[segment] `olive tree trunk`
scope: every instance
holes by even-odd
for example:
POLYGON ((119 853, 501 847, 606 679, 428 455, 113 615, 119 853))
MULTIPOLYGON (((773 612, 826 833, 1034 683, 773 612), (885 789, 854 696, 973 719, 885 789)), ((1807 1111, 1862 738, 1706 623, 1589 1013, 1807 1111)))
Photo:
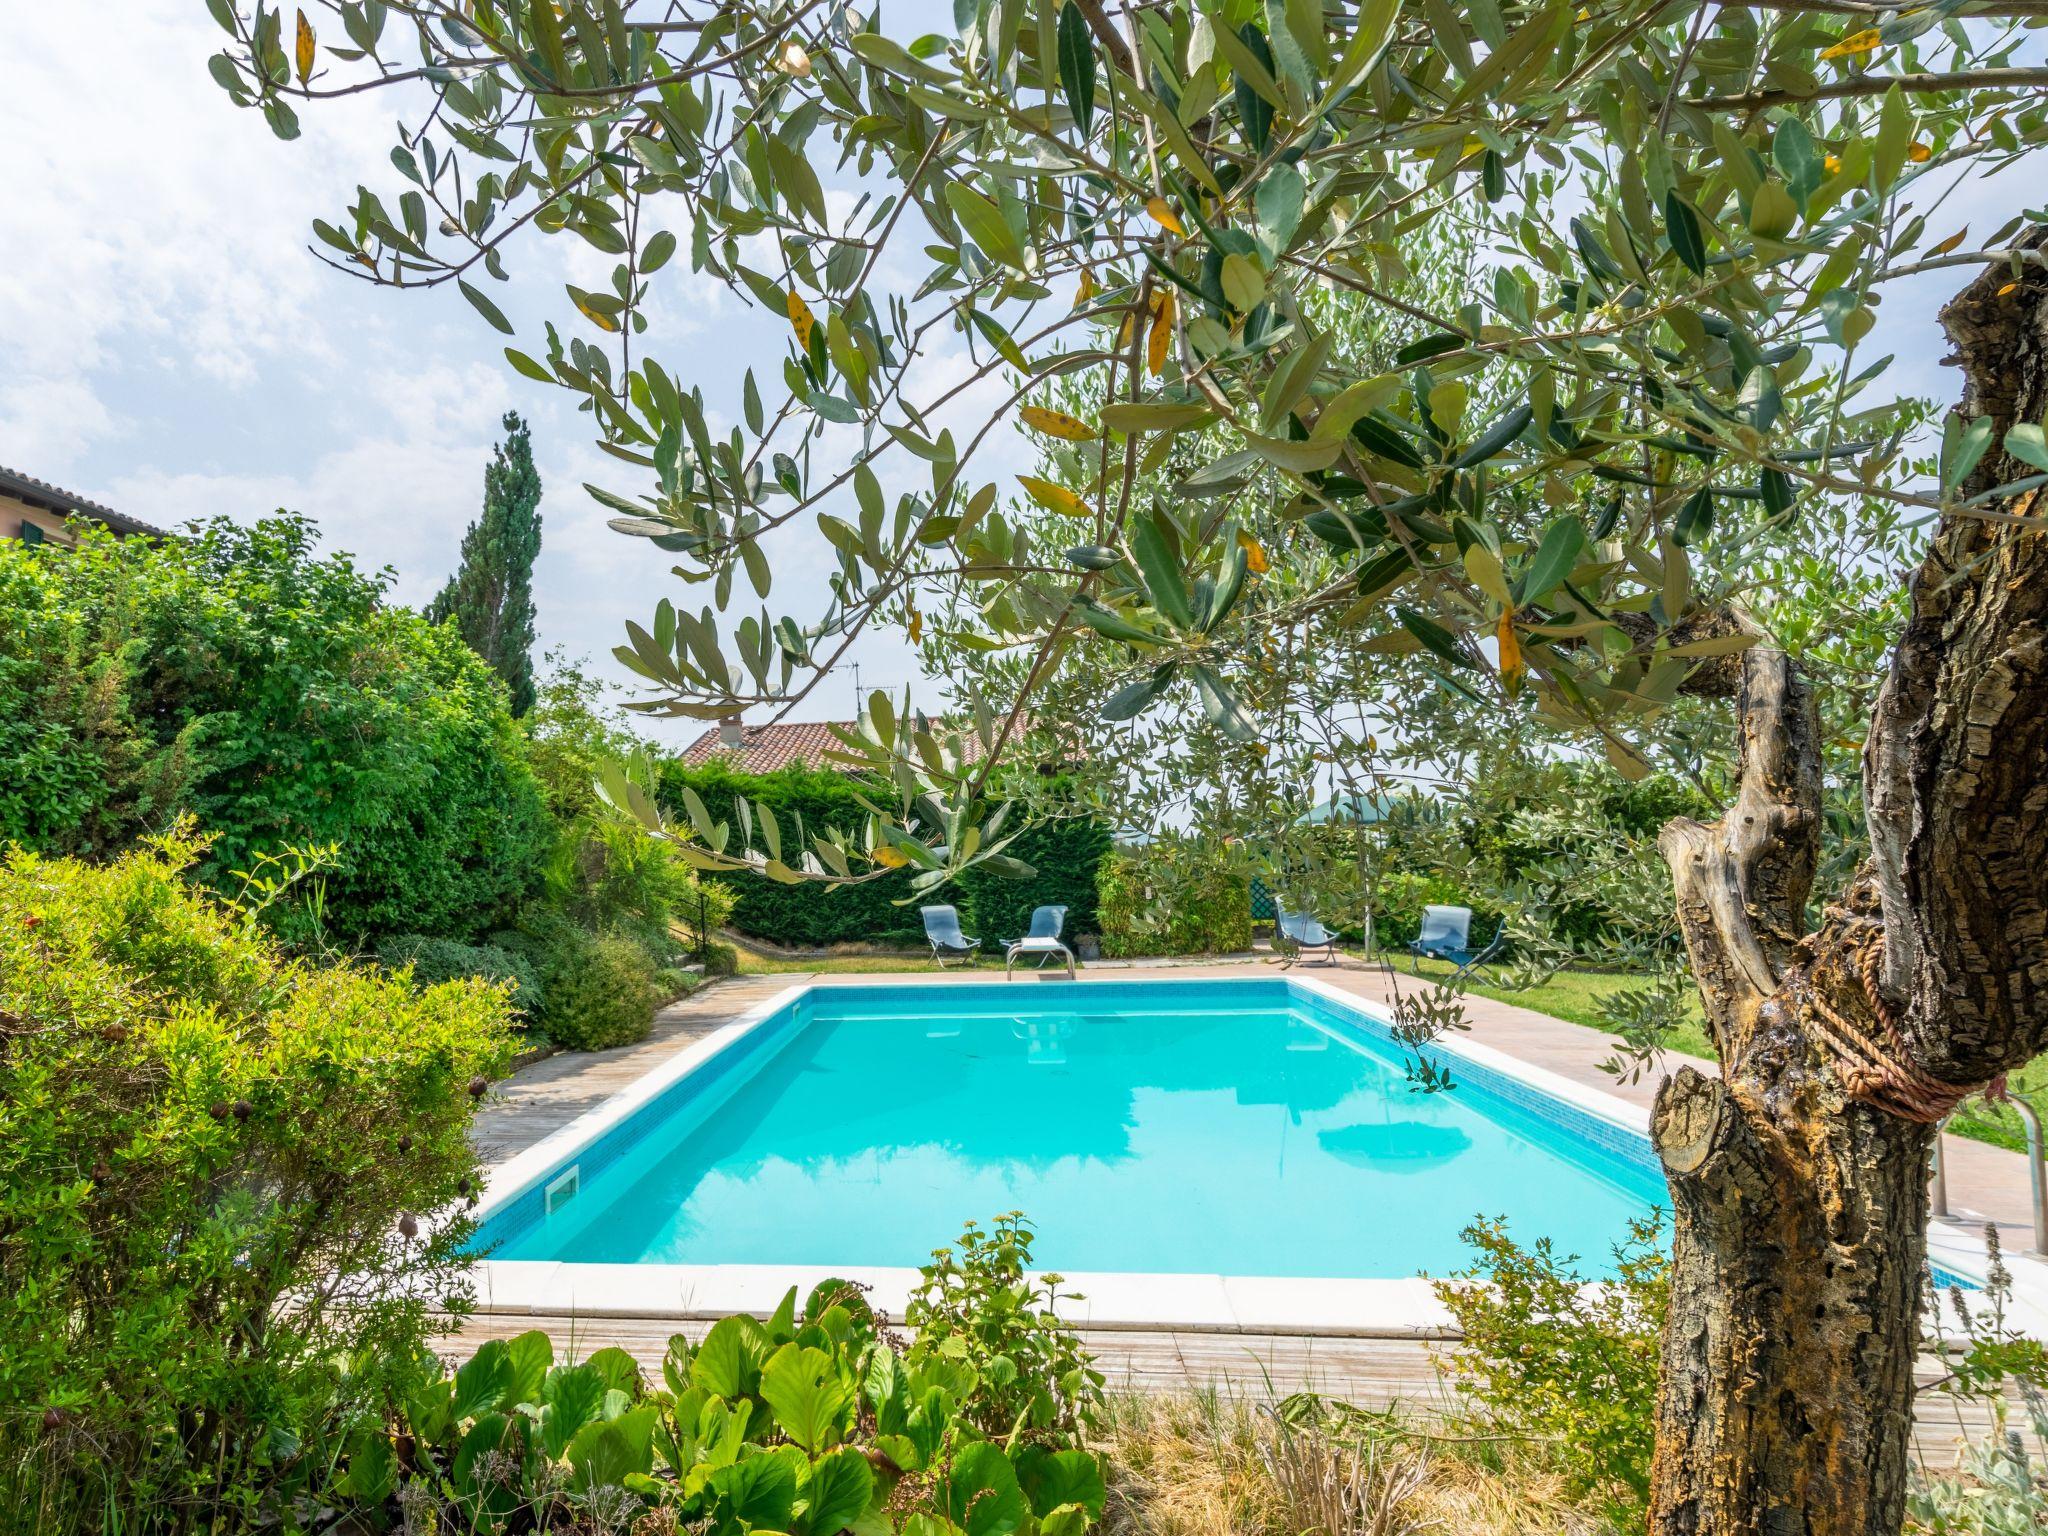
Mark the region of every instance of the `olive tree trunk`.
MULTIPOLYGON (((1912 612, 1875 709, 1863 754, 1872 854, 1844 901, 1809 928, 1807 906, 1819 848, 1820 771, 1813 700, 1788 657, 1759 645, 1695 681, 1700 690, 1735 696, 1741 724, 1740 793, 1719 823, 1673 822, 1660 840, 1723 1072, 1719 1080, 1683 1069, 1659 1090, 1651 1129, 1675 1205, 1673 1288, 1663 1345, 1651 1525, 1657 1536, 1825 1536, 1898 1532, 1903 1519, 1933 1125, 1959 1097, 2020 1066, 2048 1046, 2048 536, 2048 494, 2026 493, 1944 519, 1911 585, 1912 612)), ((1993 419, 1994 444, 1963 490, 1965 497, 2032 473, 2001 451, 2006 429, 2048 409, 2048 274, 2032 264, 2016 288, 2006 268, 1991 269, 1942 311, 1964 378, 1962 415, 1993 419)))

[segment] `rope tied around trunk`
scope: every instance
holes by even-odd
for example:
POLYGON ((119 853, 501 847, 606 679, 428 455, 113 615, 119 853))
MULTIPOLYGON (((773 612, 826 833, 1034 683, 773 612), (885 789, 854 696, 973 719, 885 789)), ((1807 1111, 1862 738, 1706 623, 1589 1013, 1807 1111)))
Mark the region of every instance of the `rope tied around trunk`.
POLYGON ((2004 1097, 2006 1080, 2002 1074, 1986 1082, 1955 1083, 1930 1075, 1913 1058, 1899 1025, 1898 1012, 1881 993, 1877 978, 1882 972, 1884 940, 1881 926, 1869 923, 1852 943, 1849 961, 1880 1030, 1876 1035, 1853 1022, 1832 1006, 1818 985, 1809 994, 1813 1035, 1828 1049, 1837 1076, 1848 1095, 1910 1122, 1933 1125, 1945 1120, 1962 1101, 1981 1091, 1993 1099, 2004 1097))

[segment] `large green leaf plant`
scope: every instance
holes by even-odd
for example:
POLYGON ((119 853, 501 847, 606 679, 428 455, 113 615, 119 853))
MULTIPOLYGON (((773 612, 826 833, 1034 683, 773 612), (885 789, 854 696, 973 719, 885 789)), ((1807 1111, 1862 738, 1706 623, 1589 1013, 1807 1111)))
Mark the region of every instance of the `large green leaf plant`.
POLYGON ((1027 1412, 992 1436, 976 1426, 1016 1387, 954 1352, 899 1349, 852 1285, 827 1281, 801 1305, 793 1288, 772 1317, 723 1317, 694 1344, 681 1335, 671 1339, 656 1381, 647 1381, 634 1357, 615 1346, 560 1363, 543 1331, 487 1341, 452 1374, 426 1355, 384 1416, 367 1416, 348 1442, 331 1499, 371 1517, 394 1506, 415 1520, 431 1509, 476 1531, 571 1520, 595 1529, 623 1529, 652 1509, 709 1536, 772 1532, 793 1536, 1081 1536, 1103 1512, 1102 1466, 1069 1435, 1041 1431, 1027 1412))

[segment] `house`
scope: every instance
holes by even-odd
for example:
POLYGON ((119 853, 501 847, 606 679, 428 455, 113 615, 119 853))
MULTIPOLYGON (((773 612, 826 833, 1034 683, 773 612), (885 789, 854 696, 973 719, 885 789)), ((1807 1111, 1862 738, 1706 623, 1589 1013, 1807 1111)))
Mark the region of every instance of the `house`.
POLYGON ((21 539, 30 543, 50 543, 67 546, 77 543, 75 531, 68 525, 74 520, 99 524, 120 536, 167 537, 162 529, 31 476, 0 466, 0 537, 21 539))

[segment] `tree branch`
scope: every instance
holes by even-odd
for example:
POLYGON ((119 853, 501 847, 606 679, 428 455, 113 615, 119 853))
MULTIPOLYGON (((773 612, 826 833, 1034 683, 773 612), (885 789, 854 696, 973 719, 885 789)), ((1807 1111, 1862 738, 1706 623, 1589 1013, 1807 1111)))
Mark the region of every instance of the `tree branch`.
POLYGON ((1133 79, 1142 79, 1126 42, 1101 5, 1098 0, 1074 0, 1075 5, 1092 32, 1110 55, 1117 68, 1133 79))
MULTIPOLYGON (((2048 553, 2033 491, 2007 503, 2012 518, 1990 523, 1951 508, 1912 582, 1912 612, 1877 703, 1864 757, 1865 798, 1885 940, 1883 987, 1916 1058, 1939 1079, 1977 1083, 2016 1068, 2048 1046, 2048 752, 2048 553)), ((1999 446, 2013 424, 2039 422, 2048 411, 2048 270, 2029 262, 2016 282, 2004 268, 1985 271, 1941 312, 1965 380, 1958 414, 1965 422, 1989 418, 1993 446, 1959 491, 1960 499, 1980 494, 2028 472, 1999 446)), ((2048 246, 2048 231, 2035 231, 2024 244, 2031 251, 2048 246)))
POLYGON ((1929 72, 1898 75, 1862 75, 1805 89, 1772 89, 1737 95, 1685 98, 1684 105, 1695 109, 1740 111, 1808 101, 1885 95, 1894 85, 1907 94, 1943 93, 1967 90, 2048 86, 2048 68, 2005 67, 1939 73, 1929 72))
POLYGON ((1776 990, 1806 931, 1806 907, 1818 861, 1821 783, 1817 717, 1812 697, 1788 656, 1760 643, 1742 654, 1740 686, 1740 783, 1734 805, 1714 824, 1679 817, 1665 827, 1658 845, 1672 873, 1680 922, 1724 1062, 1734 1063, 1744 1055, 1760 1008, 1776 990))

